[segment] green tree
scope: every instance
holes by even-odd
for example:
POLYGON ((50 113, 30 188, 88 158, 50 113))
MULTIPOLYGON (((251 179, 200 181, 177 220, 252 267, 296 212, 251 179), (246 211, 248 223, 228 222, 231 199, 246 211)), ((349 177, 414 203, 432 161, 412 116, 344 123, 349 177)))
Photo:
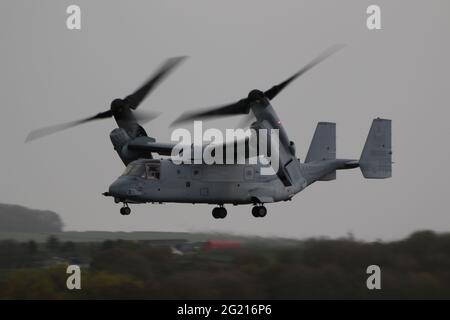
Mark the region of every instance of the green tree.
POLYGON ((49 236, 47 240, 45 245, 48 250, 53 252, 57 251, 60 247, 60 241, 56 236, 52 235, 50 236, 49 236))

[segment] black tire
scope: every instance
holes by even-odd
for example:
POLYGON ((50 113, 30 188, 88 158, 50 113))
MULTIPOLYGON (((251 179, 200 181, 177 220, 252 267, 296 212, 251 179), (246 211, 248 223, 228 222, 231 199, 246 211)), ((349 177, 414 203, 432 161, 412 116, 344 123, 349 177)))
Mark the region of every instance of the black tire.
POLYGON ((219 219, 220 217, 219 209, 221 208, 215 207, 215 208, 214 207, 212 211, 212 215, 215 219, 219 219))
POLYGON ((259 217, 265 217, 267 213, 267 209, 263 206, 259 206, 258 209, 258 213, 259 217))
POLYGON ((131 209, 128 207, 122 207, 120 210, 121 215, 129 215, 131 213, 131 209))
POLYGON ((252 215, 256 218, 258 218, 259 217, 258 208, 259 207, 255 206, 252 208, 252 215))
POLYGON ((224 219, 227 215, 227 211, 224 207, 220 207, 219 209, 218 207, 219 217, 220 219, 224 219))

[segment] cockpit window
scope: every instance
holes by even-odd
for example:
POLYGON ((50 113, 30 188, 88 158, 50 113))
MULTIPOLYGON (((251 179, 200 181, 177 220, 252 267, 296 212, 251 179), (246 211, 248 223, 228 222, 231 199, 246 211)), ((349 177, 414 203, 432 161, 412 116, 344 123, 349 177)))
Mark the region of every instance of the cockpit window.
POLYGON ((128 175, 131 170, 133 167, 133 165, 128 165, 125 169, 123 173, 121 174, 124 176, 128 175))
POLYGON ((134 176, 144 178, 146 178, 146 175, 145 166, 141 164, 137 164, 137 165, 128 165, 123 175, 134 176))
POLYGON ((151 180, 159 180, 160 178, 160 164, 158 163, 152 163, 148 164, 131 164, 127 166, 123 174, 125 176, 134 176, 144 178, 151 180))
POLYGON ((160 178, 160 167, 159 163, 157 164, 147 164, 146 167, 147 175, 147 179, 154 179, 159 180, 160 178))

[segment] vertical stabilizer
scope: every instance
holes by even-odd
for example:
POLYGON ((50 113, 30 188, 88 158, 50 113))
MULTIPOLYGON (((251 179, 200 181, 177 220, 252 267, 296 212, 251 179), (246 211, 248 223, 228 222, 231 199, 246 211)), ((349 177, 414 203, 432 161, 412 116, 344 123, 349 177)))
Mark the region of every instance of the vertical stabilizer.
POLYGON ((375 179, 388 178, 392 176, 392 161, 391 138, 391 120, 378 118, 373 120, 359 163, 361 171, 364 177, 375 179))
MULTIPOLYGON (((305 160, 305 163, 317 161, 332 160, 336 160, 336 124, 329 122, 319 122, 317 126, 311 143, 305 160)), ((334 171, 321 178, 320 181, 327 181, 336 179, 336 171, 334 171)))
POLYGON ((305 162, 319 161, 326 160, 332 160, 336 159, 336 124, 329 122, 318 122, 312 141, 309 148, 305 162))

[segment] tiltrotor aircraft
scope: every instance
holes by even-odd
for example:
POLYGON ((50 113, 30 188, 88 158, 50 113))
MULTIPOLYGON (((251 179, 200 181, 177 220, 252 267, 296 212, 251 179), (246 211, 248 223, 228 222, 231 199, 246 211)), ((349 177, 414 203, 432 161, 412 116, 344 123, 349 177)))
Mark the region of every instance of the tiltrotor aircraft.
POLYGON ((304 162, 297 158, 294 142, 290 140, 270 102, 291 82, 338 50, 341 46, 333 46, 314 59, 299 71, 286 80, 265 91, 252 90, 247 97, 231 104, 202 111, 186 113, 176 120, 175 123, 207 118, 245 114, 253 116, 254 120, 250 127, 254 129, 279 129, 278 170, 271 175, 261 175, 262 163, 224 164, 189 163, 175 164, 170 157, 175 144, 156 142, 154 138, 148 136, 143 127, 138 124, 138 120, 148 120, 154 117, 137 113, 136 109, 144 99, 169 72, 182 61, 183 57, 168 59, 156 73, 140 88, 123 99, 115 99, 108 110, 86 119, 31 131, 26 140, 29 141, 80 124, 99 119, 114 117, 118 127, 110 132, 110 138, 115 149, 126 167, 124 173, 114 181, 103 195, 113 197, 116 203, 124 203, 120 211, 122 215, 128 215, 131 211, 129 204, 174 202, 179 203, 201 203, 217 205, 212 211, 213 217, 217 219, 225 218, 227 214, 224 204, 242 205, 247 204, 253 205, 252 212, 253 217, 263 217, 268 213, 264 204, 291 200, 293 196, 317 181, 328 181, 336 179, 336 170, 350 169, 359 167, 364 177, 369 179, 390 178, 392 173, 391 130, 391 120, 377 118, 373 120, 364 148, 359 159, 336 159, 336 124, 328 122, 319 122, 316 129, 304 162), (160 157, 154 157, 155 153, 160 157))

